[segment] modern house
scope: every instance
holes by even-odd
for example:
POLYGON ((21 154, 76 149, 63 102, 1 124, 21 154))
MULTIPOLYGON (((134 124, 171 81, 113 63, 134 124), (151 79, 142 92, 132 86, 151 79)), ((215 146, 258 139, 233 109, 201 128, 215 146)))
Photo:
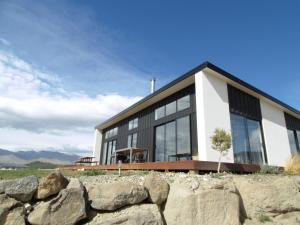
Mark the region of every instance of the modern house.
POLYGON ((182 160, 218 161, 218 153, 211 146, 211 137, 217 127, 232 132, 233 144, 227 156, 223 158, 223 162, 253 164, 265 164, 277 166, 283 166, 291 154, 300 153, 300 115, 299 111, 208 62, 205 62, 121 112, 106 121, 95 127, 95 137, 94 156, 96 161, 103 165, 114 163, 112 156, 119 149, 134 147, 148 150, 149 155, 148 162, 156 162, 182 160))

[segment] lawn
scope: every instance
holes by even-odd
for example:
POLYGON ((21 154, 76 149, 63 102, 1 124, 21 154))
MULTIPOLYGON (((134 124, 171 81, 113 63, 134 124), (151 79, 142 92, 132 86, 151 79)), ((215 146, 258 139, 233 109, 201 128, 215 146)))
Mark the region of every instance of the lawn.
MULTIPOLYGON (((50 173, 56 170, 54 169, 46 169, 26 168, 19 168, 21 169, 7 170, 0 170, 0 180, 4 180, 11 179, 19 178, 27 176, 34 175, 40 178, 46 176, 50 173)), ((118 171, 95 170, 85 171, 78 171, 72 170, 62 169, 60 170, 64 176, 71 177, 90 176, 107 175, 105 174, 113 175, 117 175, 118 171)), ((122 176, 139 175, 143 176, 148 174, 148 171, 122 171, 122 176)))

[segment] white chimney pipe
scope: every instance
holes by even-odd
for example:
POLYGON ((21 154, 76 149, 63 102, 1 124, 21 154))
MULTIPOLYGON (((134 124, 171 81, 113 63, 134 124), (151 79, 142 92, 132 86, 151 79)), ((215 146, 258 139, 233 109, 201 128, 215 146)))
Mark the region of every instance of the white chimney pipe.
POLYGON ((151 84, 151 95, 155 90, 155 83, 156 79, 154 78, 153 78, 150 80, 151 84))

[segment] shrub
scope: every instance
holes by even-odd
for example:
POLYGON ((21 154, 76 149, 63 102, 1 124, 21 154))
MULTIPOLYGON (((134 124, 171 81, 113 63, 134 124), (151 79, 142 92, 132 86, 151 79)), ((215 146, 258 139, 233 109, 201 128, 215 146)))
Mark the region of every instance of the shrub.
POLYGON ((83 175, 88 176, 92 176, 105 175, 106 173, 106 171, 102 170, 85 170, 87 171, 83 171, 82 174, 83 175))
POLYGON ((281 168, 276 166, 262 165, 259 172, 261 174, 279 174, 281 173, 280 169, 281 168))
POLYGON ((219 156, 218 167, 217 171, 219 174, 220 170, 221 162, 221 157, 227 154, 229 150, 231 147, 231 143, 232 139, 231 138, 231 134, 223 129, 218 128, 216 129, 215 130, 213 135, 211 138, 211 144, 213 149, 219 152, 219 156))
POLYGON ((285 172, 290 175, 300 175, 300 154, 296 154, 298 155, 294 155, 290 157, 285 167, 285 172))

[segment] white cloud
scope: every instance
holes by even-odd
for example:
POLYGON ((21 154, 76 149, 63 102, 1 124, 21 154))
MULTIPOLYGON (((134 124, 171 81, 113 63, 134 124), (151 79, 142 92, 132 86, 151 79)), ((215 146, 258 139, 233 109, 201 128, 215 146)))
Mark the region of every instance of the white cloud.
POLYGON ((81 151, 85 149, 91 150, 93 142, 93 127, 102 121, 122 110, 140 99, 140 97, 136 97, 122 96, 118 94, 100 95, 92 98, 82 92, 78 93, 73 92, 69 92, 63 88, 63 85, 57 75, 47 73, 36 68, 11 53, 0 51, 0 148, 17 149, 56 149, 70 151, 81 151))
POLYGON ((0 38, 0 43, 6 46, 10 46, 10 42, 7 40, 3 38, 0 38))

